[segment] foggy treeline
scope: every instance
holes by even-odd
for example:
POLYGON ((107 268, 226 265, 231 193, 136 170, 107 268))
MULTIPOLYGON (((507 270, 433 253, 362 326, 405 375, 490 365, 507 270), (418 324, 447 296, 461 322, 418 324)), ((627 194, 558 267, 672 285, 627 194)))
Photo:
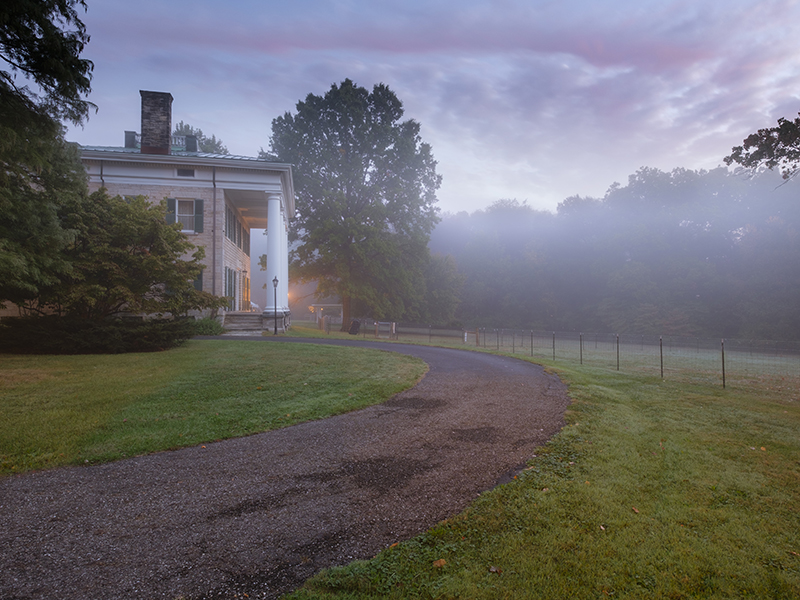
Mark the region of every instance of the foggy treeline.
POLYGON ((569 331, 711 336, 734 338, 800 339, 800 200, 796 181, 785 182, 771 170, 754 176, 730 173, 722 167, 711 171, 676 170, 669 172, 644 167, 630 177, 627 185, 613 184, 603 198, 571 197, 560 203, 556 213, 538 211, 517 200, 502 200, 474 213, 445 214, 432 235, 431 252, 452 256, 464 278, 457 318, 463 325, 569 331))

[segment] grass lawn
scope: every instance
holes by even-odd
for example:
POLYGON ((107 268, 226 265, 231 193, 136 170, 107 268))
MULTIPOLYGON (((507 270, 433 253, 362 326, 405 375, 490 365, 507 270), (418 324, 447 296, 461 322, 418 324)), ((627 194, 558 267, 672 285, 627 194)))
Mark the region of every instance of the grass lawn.
POLYGON ((469 509, 412 540, 399 543, 369 560, 325 571, 310 581, 290 599, 453 598, 477 599, 652 598, 800 598, 800 391, 724 390, 717 386, 700 386, 580 366, 557 370, 569 386, 574 402, 568 414, 568 426, 545 447, 514 482, 483 494, 469 509))
POLYGON ((193 341, 168 352, 115 355, 47 356, 0 355, 0 476, 68 464, 94 463, 249 434, 342 413, 382 401, 415 383, 427 368, 420 360, 379 351, 308 345, 219 340, 193 341))
MULTIPOLYGON (((619 372, 604 368, 538 361, 555 370, 568 384, 573 401, 564 430, 540 450, 517 480, 483 494, 469 509, 411 540, 402 541, 373 558, 323 572, 292 595, 291 599, 454 598, 474 599, 655 598, 800 598, 800 391, 792 386, 730 387, 619 372)), ((298 345, 279 346, 245 341, 195 341, 169 353, 74 357, 0 357, 0 447, 4 474, 61 464, 97 461, 250 433, 356 408, 383 398, 415 381, 425 368, 413 359, 357 349, 298 345)), ((291 335, 321 335, 298 326, 291 335)))

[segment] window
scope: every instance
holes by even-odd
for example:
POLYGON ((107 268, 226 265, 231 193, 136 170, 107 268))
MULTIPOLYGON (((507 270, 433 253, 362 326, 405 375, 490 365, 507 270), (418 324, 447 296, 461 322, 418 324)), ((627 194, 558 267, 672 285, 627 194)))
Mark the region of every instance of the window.
POLYGON ((194 231, 194 225, 195 211, 194 200, 177 200, 177 219, 181 224, 181 229, 185 231, 194 231))
POLYGON ((203 232, 203 199, 183 199, 167 198, 167 211, 166 218, 168 223, 181 223, 181 231, 199 233, 203 232))
POLYGON ((225 214, 225 236, 248 256, 250 256, 250 235, 245 225, 242 224, 234 210, 226 205, 225 214))
POLYGON ((194 169, 177 168, 177 176, 182 177, 195 177, 195 173, 194 169))

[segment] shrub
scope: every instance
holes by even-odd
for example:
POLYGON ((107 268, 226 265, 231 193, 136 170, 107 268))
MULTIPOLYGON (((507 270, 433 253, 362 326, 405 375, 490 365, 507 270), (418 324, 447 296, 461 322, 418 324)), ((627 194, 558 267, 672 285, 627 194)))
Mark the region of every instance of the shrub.
POLYGON ((223 334, 224 329, 220 322, 215 318, 205 318, 199 319, 194 322, 194 335, 214 336, 223 334))
POLYGON ((7 318, 0 323, 0 352, 34 354, 114 354, 132 352, 148 352, 164 350, 177 346, 196 334, 193 319, 109 319, 98 321, 50 315, 33 317, 7 318))

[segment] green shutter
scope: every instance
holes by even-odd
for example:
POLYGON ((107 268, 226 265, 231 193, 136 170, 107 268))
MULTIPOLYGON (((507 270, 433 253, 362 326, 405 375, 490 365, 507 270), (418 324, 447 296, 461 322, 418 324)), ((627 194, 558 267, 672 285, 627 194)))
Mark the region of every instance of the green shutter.
POLYGON ((203 291, 203 271, 201 270, 198 275, 195 279, 193 283, 194 283, 194 288, 198 291, 203 291))
POLYGON ((194 222, 194 231, 197 233, 202 233, 203 231, 204 220, 203 207, 204 201, 201 199, 196 199, 194 202, 195 209, 194 222))
POLYGON ((166 198, 167 205, 166 220, 167 224, 176 224, 176 198, 166 198))

